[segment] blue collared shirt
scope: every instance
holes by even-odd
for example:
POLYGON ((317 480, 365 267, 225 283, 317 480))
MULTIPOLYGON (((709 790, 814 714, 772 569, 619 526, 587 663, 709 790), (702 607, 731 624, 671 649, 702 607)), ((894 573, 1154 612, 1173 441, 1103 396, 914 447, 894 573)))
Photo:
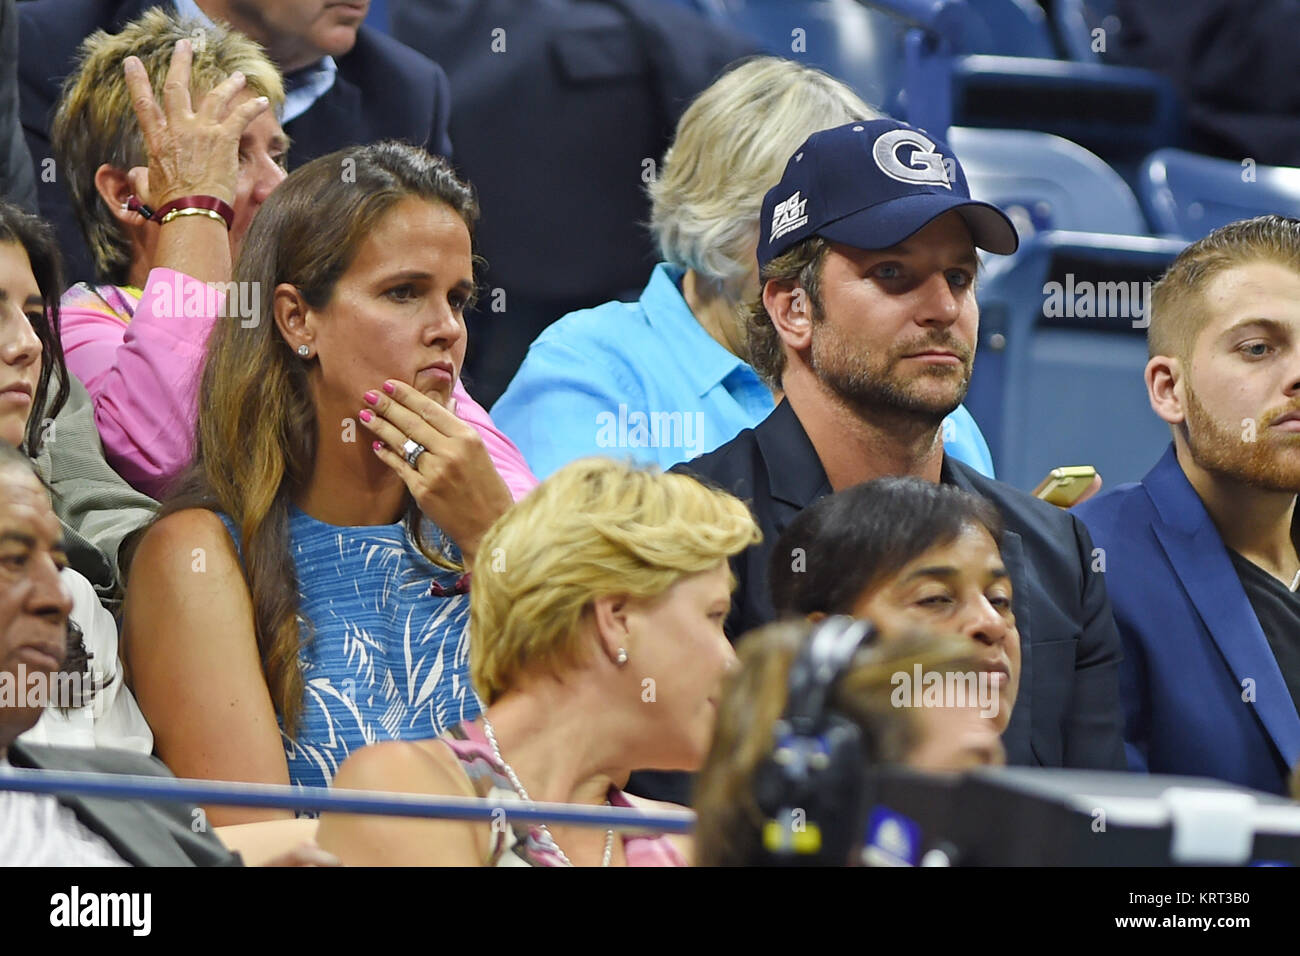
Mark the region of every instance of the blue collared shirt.
MULTIPOLYGON (((285 100, 278 116, 280 124, 288 123, 304 113, 333 86, 337 73, 337 65, 332 57, 326 56, 315 63, 284 76, 285 100)), ((212 19, 205 14, 195 0, 173 0, 178 17, 196 19, 208 25, 213 25, 212 19)))
MULTIPOLYGON (((599 455, 657 464, 664 469, 713 450, 766 418, 774 408, 774 398, 752 367, 713 339, 693 315, 680 290, 682 270, 661 262, 636 303, 613 302, 571 313, 550 326, 534 341, 511 384, 490 412, 495 423, 518 446, 536 475, 542 479, 576 458, 599 455)), ((992 478, 993 470, 988 448, 974 421, 963 405, 944 421, 943 432, 947 453, 992 478)))

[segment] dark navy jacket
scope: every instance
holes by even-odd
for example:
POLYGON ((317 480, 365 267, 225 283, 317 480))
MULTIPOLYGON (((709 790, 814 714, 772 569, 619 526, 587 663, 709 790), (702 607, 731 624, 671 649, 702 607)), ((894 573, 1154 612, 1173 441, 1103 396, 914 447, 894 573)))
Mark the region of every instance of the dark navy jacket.
MULTIPOLYGON (((1075 516, 945 457, 940 480, 989 499, 1006 522, 1001 552, 1013 582, 1013 607, 1021 644, 1022 669, 1018 697, 1003 740, 1010 765, 1116 770, 1125 768, 1118 677, 1121 651, 1103 574, 1095 570, 1097 556, 1087 529, 1075 516)), ((718 449, 672 469, 704 478, 748 502, 762 530, 763 541, 731 559, 737 585, 726 631, 733 639, 775 618, 767 576, 771 551, 780 535, 798 513, 832 490, 817 453, 789 402, 783 400, 765 420, 718 449)), ((689 790, 682 774, 635 774, 629 787, 635 794, 687 803, 689 790)))

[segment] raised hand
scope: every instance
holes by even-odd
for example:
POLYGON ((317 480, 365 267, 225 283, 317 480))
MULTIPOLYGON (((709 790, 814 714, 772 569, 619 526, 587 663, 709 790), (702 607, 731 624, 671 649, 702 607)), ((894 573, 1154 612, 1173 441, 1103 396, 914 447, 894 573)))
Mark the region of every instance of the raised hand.
POLYGON ((269 107, 267 97, 256 97, 236 106, 235 101, 246 88, 245 76, 237 71, 202 97, 196 107, 191 103, 190 82, 193 53, 190 41, 184 38, 177 43, 162 90, 162 105, 156 100, 143 64, 136 56, 127 57, 124 64, 125 77, 148 156, 147 172, 137 167, 127 174, 137 198, 156 209, 171 201, 189 195, 211 195, 233 204, 239 170, 239 142, 248 124, 269 107))
POLYGON ((469 566, 474 561, 482 536, 491 524, 513 504, 512 496, 495 468, 478 432, 430 397, 403 382, 391 380, 364 398, 369 405, 358 417, 378 438, 373 447, 378 457, 402 478, 423 513, 455 542, 469 566), (410 439, 424 447, 413 465, 406 460, 402 446, 410 439))

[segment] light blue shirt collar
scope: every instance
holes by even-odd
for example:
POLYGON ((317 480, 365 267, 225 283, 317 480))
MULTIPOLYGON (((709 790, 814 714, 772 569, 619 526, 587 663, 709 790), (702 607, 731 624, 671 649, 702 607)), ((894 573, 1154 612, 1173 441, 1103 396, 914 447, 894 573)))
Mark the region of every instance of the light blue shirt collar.
POLYGON ((640 304, 649 323, 664 340, 672 343, 677 354, 690 360, 685 362, 684 373, 697 395, 701 397, 739 368, 749 368, 748 364, 725 348, 704 329, 689 308, 680 285, 685 270, 667 263, 660 263, 655 268, 640 298, 640 304))
POLYGON ((294 73, 284 76, 286 95, 280 121, 286 124, 304 113, 334 85, 338 73, 337 64, 331 56, 325 56, 318 62, 294 73))
POLYGON ((212 19, 205 14, 197 4, 196 0, 174 0, 174 5, 179 18, 183 20, 186 19, 197 19, 207 25, 213 25, 212 19))
MULTIPOLYGON (((279 114, 279 122, 286 124, 304 113, 333 86, 337 75, 337 64, 331 56, 325 56, 314 64, 284 76, 285 100, 279 114)), ((195 19, 209 26, 214 24, 213 20, 204 13, 195 0, 173 0, 177 14, 182 19, 195 19)))

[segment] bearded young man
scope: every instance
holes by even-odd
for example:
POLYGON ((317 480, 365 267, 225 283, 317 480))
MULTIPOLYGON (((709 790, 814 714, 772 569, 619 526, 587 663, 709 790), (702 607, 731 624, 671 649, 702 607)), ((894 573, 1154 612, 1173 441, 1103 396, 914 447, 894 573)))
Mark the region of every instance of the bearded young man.
POLYGON ((1119 487, 1075 509, 1105 552, 1110 589, 1125 652, 1121 681, 1126 716, 1126 748, 1130 767, 1161 773, 1207 775, 1269 792, 1285 793, 1290 770, 1300 758, 1300 524, 1295 513, 1300 485, 1300 220, 1267 216, 1228 224, 1184 250, 1153 290, 1145 380, 1153 410, 1172 427, 1173 443, 1141 482, 1119 487))
MULTIPOLYGON (((711 453, 678 468, 722 486, 750 502, 764 540, 731 560, 738 583, 727 631, 734 638, 774 617, 767 577, 771 548, 797 513, 824 495, 883 476, 913 476, 956 485, 987 498, 999 509, 1007 526, 1001 549, 1013 583, 1013 609, 1023 648, 1021 695, 1003 738, 1009 764, 1124 769, 1117 671, 1121 651, 1102 575, 1092 571, 1092 544, 1083 525, 1070 514, 976 472, 945 454, 941 423, 961 402, 968 387, 978 328, 976 247, 1008 255, 1019 245, 1014 227, 997 207, 971 200, 964 173, 949 147, 905 123, 878 120, 843 125, 811 135, 790 160, 781 181, 764 198, 758 254, 762 297, 750 308, 750 360, 766 380, 781 387, 785 398, 765 420, 711 453)), ((653 782, 642 786, 643 795, 682 801, 681 784, 653 782)), ((790 554, 794 571, 811 567, 818 554, 790 554)))

